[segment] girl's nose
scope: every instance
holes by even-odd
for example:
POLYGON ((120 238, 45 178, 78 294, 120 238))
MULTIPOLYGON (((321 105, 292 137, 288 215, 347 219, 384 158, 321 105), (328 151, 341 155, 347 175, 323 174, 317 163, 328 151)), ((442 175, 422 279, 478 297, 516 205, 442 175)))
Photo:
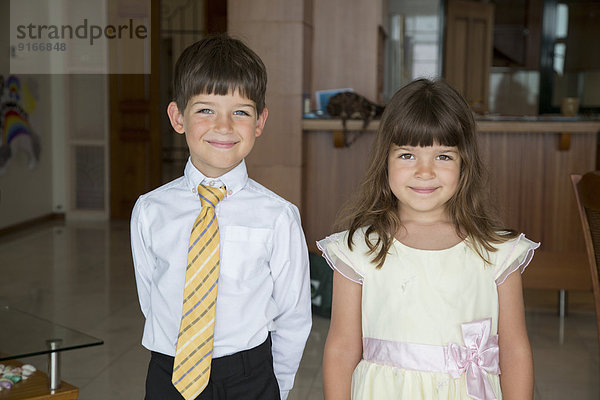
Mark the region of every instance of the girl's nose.
POLYGON ((417 163, 416 174, 417 177, 423 179, 430 179, 434 177, 435 177, 435 172, 434 167, 432 162, 427 161, 423 160, 419 160, 417 163))

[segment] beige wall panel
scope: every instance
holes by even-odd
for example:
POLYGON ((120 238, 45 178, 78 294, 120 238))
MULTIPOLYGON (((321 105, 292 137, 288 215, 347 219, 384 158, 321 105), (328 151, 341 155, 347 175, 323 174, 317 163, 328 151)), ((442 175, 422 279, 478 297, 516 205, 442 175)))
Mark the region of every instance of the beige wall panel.
POLYGON ((311 75, 304 70, 310 66, 309 61, 304 59, 305 54, 310 53, 310 44, 304 39, 312 36, 307 32, 306 13, 310 9, 304 1, 297 0, 284 2, 273 0, 256 0, 250 1, 228 0, 228 33, 241 39, 257 53, 266 65, 268 75, 267 100, 269 116, 265 130, 247 159, 249 173, 251 177, 297 205, 301 207, 301 187, 302 133, 301 120, 303 88, 308 86, 304 79, 311 75))
POLYGON ((228 0, 228 24, 235 23, 239 21, 283 21, 287 22, 294 21, 302 21, 306 7, 305 2, 310 3, 310 0, 287 0, 283 1, 279 0, 228 0))
POLYGON ((357 92, 374 101, 377 97, 377 49, 378 27, 381 23, 382 1, 346 0, 314 0, 313 80, 312 91, 326 89, 352 87, 357 92))
POLYGON ((312 84, 313 70, 312 72, 313 48, 312 44, 313 42, 314 30, 312 25, 309 23, 303 23, 303 45, 302 68, 303 69, 302 92, 310 95, 312 88, 312 84))
POLYGON ((294 204, 301 209, 301 192, 300 185, 296 184, 301 181, 302 168, 298 166, 272 165, 266 166, 249 166, 249 176, 261 184, 294 204))
POLYGON ((350 147, 334 148, 331 132, 327 131, 310 131, 305 133, 304 143, 303 188, 303 218, 307 240, 310 245, 333 232, 335 219, 338 212, 356 191, 367 168, 368 155, 375 135, 373 131, 361 135, 350 147))
POLYGON ((299 95, 291 96, 277 95, 275 94, 267 96, 267 106, 269 109, 269 114, 263 134, 257 140, 254 148, 248 159, 248 163, 254 165, 264 165, 273 164, 278 165, 301 166, 302 139, 301 122, 301 108, 300 110, 301 98, 299 95))
POLYGON ((304 25, 296 22, 287 24, 272 22, 259 23, 255 22, 241 22, 230 30, 231 34, 241 38, 261 57, 267 69, 268 78, 267 93, 290 94, 302 95, 303 66, 302 59, 304 51, 303 47, 304 25))

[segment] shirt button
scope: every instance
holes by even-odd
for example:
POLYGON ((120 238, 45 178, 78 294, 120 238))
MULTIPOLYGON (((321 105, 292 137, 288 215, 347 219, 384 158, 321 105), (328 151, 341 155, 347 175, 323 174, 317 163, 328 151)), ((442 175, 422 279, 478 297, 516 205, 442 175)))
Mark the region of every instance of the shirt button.
POLYGON ((227 193, 227 195, 232 195, 232 190, 228 190, 227 193))
POLYGON ((194 187, 194 189, 193 187, 191 191, 193 192, 191 193, 196 193, 197 191, 198 190, 194 187))

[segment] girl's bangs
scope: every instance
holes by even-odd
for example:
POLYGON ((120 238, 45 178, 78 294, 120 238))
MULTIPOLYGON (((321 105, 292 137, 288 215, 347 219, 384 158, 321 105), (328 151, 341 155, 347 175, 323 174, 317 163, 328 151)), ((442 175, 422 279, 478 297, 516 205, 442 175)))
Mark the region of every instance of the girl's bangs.
POLYGON ((444 113, 435 112, 435 110, 425 110, 425 112, 418 112, 408 113, 402 117, 397 119, 392 137, 393 143, 399 146, 403 145, 424 147, 436 144, 450 147, 459 146, 462 135, 463 128, 457 118, 451 115, 439 115, 444 113))

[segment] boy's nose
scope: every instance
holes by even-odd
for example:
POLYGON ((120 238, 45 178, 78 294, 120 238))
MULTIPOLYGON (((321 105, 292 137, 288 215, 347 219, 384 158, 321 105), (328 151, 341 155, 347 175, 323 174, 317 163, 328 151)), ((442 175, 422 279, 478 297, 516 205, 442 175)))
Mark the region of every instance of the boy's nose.
POLYGON ((220 133, 230 133, 232 130, 232 125, 230 117, 227 115, 219 115, 215 122, 215 130, 220 133))

